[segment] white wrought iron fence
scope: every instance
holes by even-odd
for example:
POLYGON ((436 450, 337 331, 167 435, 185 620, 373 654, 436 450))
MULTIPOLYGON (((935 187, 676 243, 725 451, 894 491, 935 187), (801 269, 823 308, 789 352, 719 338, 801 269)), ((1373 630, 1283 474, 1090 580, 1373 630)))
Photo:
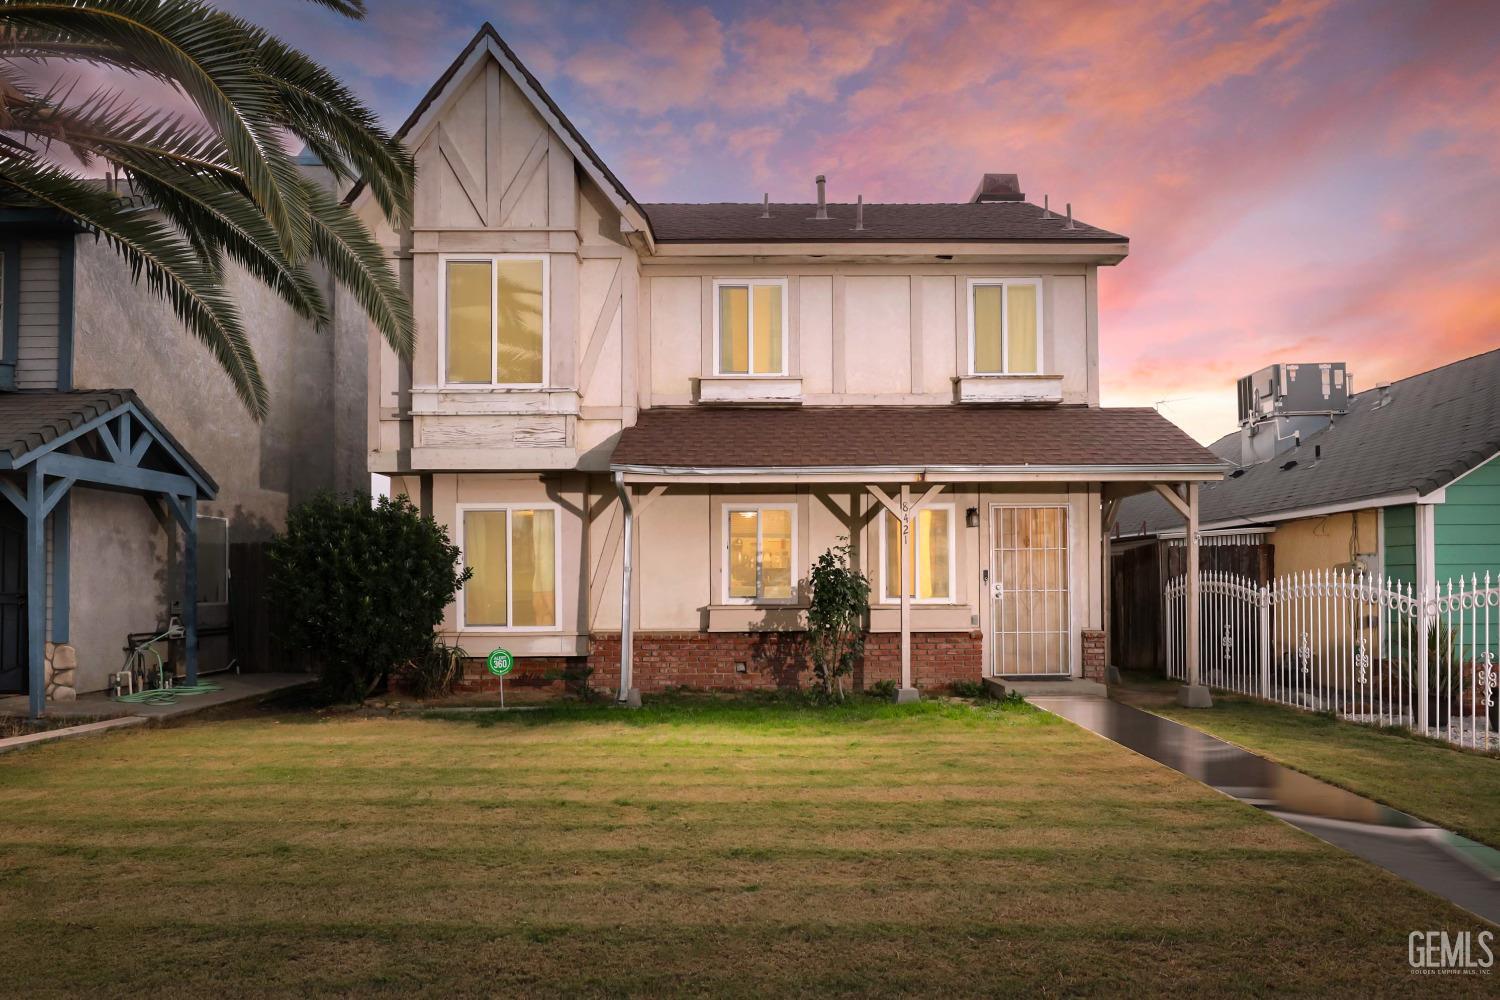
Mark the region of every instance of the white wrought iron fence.
MULTIPOLYGON (((1200 572, 1200 681, 1204 684, 1377 725, 1398 725, 1467 747, 1500 749, 1500 677, 1500 575, 1451 580, 1427 595, 1418 594, 1410 584, 1335 569, 1281 576, 1263 585, 1252 579, 1220 571, 1200 572)), ((1186 680, 1186 577, 1178 577, 1168 582, 1164 612, 1168 675, 1186 680)))

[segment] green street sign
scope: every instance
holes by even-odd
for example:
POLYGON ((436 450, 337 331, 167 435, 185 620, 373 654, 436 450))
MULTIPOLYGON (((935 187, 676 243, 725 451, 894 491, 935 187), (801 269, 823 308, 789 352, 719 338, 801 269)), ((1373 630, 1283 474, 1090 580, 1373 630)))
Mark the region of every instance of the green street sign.
POLYGON ((502 648, 497 648, 490 653, 487 659, 487 668, 489 672, 498 677, 503 677, 512 671, 514 667, 514 658, 510 652, 502 648))

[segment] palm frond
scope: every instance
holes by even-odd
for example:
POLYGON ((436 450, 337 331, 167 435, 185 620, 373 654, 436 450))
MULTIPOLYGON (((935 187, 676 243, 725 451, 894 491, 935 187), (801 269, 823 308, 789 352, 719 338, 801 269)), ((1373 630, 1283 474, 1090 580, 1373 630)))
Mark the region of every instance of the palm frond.
POLYGON ((314 225, 314 244, 318 256, 336 280, 352 292, 366 313, 400 357, 411 359, 414 343, 414 325, 409 299, 402 291, 385 253, 350 208, 313 183, 305 182, 314 225))
POLYGON ((364 0, 309 0, 310 3, 327 8, 354 19, 362 19, 366 13, 366 6, 364 0))
POLYGON ((12 0, 3 7, 5 22, 54 35, 58 40, 115 45, 138 63, 174 81, 193 101, 222 139, 229 159, 279 235, 289 259, 296 261, 310 248, 311 235, 303 189, 295 163, 280 143, 281 104, 259 69, 254 26, 195 0, 68 0, 64 2, 32 2, 12 0))
POLYGON ((257 420, 265 416, 269 397, 248 340, 233 303, 223 287, 221 278, 192 248, 166 226, 138 210, 125 205, 106 192, 50 165, 0 158, 0 181, 22 192, 38 202, 64 212, 111 245, 127 261, 136 280, 144 279, 147 288, 167 301, 178 318, 194 336, 207 345, 231 379, 238 395, 257 420))

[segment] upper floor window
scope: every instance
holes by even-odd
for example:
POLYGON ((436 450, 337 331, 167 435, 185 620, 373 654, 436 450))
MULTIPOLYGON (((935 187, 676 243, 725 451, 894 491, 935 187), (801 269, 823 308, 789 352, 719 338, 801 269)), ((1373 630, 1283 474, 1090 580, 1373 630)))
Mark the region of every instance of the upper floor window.
MULTIPOLYGON (((954 589, 954 506, 950 504, 929 504, 918 508, 911 520, 910 551, 904 574, 907 590, 914 601, 951 602, 954 589)), ((882 560, 882 594, 885 602, 900 602, 899 581, 902 577, 900 548, 901 542, 900 521, 887 511, 882 518, 881 548, 882 560)))
POLYGON ((715 307, 715 374, 723 376, 742 375, 786 376, 787 334, 785 300, 787 285, 785 279, 723 279, 714 281, 715 307))
POLYGON ((1041 279, 984 279, 969 281, 969 354, 971 374, 1038 374, 1042 372, 1041 330, 1041 279))
POLYGON ((518 504, 488 504, 460 507, 459 545, 466 566, 474 571, 460 593, 461 628, 469 629, 528 629, 557 627, 557 584, 560 566, 557 539, 557 508, 552 505, 518 504))
POLYGON ((794 567, 796 563, 796 547, 794 531, 795 506, 787 504, 758 504, 754 505, 725 505, 724 511, 725 574, 725 603, 758 603, 791 601, 795 595, 794 567))
POLYGON ((441 303, 444 383, 448 385, 533 386, 545 384, 548 360, 547 327, 547 261, 545 257, 510 255, 459 256, 442 256, 441 303))

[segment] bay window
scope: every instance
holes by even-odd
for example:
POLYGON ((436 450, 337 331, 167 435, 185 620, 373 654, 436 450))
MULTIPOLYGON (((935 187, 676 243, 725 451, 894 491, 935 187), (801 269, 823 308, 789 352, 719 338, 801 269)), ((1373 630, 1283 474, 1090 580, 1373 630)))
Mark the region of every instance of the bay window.
MULTIPOLYGON (((913 600, 946 603, 953 599, 954 577, 954 506, 934 504, 921 507, 912 515, 910 547, 904 576, 907 589, 913 600)), ((901 578, 901 540, 900 521, 887 511, 882 518, 881 544, 883 601, 899 602, 901 598, 898 582, 901 578)))
POLYGON ((444 349, 443 378, 444 385, 529 386, 545 384, 547 360, 547 262, 544 257, 509 255, 441 257, 441 324, 444 349))
POLYGON ((1042 329, 1041 280, 1032 278, 1020 279, 982 278, 969 281, 969 347, 970 375, 1042 374, 1041 333, 1042 329))
POLYGON ((468 629, 525 629, 552 628, 558 626, 557 593, 559 550, 557 539, 558 516, 556 507, 545 505, 508 504, 461 507, 459 542, 465 565, 473 571, 460 596, 461 627, 468 629))
POLYGON ((796 547, 794 529, 795 505, 725 505, 724 510, 724 598, 727 603, 791 602, 795 595, 796 547))
POLYGON ((723 279, 714 281, 714 335, 715 374, 721 376, 786 376, 787 335, 785 297, 787 285, 784 279, 723 279))

